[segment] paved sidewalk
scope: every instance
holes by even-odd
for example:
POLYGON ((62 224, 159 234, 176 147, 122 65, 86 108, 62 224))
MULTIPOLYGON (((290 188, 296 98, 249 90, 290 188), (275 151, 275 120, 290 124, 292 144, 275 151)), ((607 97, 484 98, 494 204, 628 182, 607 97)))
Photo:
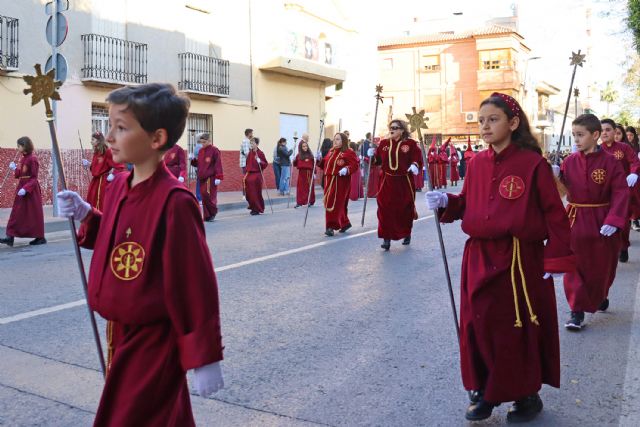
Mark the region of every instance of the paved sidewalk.
MULTIPOLYGON (((218 208, 220 212, 236 209, 240 209, 247 206, 241 191, 223 192, 218 193, 218 208)), ((44 211, 45 233, 58 232, 56 231, 66 230, 67 223, 65 219, 53 215, 53 209, 52 205, 44 205, 44 211)), ((291 189, 291 195, 290 202, 288 196, 280 196, 277 191, 270 189, 268 194, 274 205, 287 204, 288 200, 293 208, 295 205, 295 187, 291 189)), ((5 236, 6 226, 11 212, 11 208, 0 208, 0 236, 5 236)), ((320 187, 316 185, 316 200, 322 200, 322 191, 320 187)), ((263 195, 267 209, 268 207, 267 193, 263 190, 263 195)))

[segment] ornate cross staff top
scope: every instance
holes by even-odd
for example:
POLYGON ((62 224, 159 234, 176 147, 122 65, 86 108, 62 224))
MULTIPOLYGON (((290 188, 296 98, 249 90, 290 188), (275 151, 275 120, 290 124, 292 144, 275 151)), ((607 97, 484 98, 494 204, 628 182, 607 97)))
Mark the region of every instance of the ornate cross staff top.
POLYGON ((61 99, 60 94, 56 91, 63 83, 54 80, 55 73, 55 69, 51 69, 47 74, 42 74, 41 64, 36 64, 34 67, 36 71, 36 76, 24 76, 23 78, 29 87, 23 91, 25 95, 32 94, 32 107, 44 99, 47 118, 52 120, 53 116, 50 99, 60 101, 61 99))
POLYGON ((416 107, 412 107, 413 113, 411 114, 404 114, 409 122, 411 134, 412 133, 417 131, 420 143, 422 143, 422 136, 421 129, 428 129, 426 122, 430 119, 427 117, 425 117, 425 110, 420 110, 418 113, 416 107))
MULTIPOLYGON (((60 95, 57 91, 63 83, 55 80, 55 68, 43 75, 40 63, 34 66, 36 72, 36 76, 24 76, 23 78, 29 87, 23 91, 25 95, 32 94, 32 106, 44 101, 46 112, 46 119, 48 123, 52 142, 52 157, 57 163, 63 190, 67 189, 64 170, 61 157, 53 115, 51 100, 61 101, 60 95)), ((93 334, 101 369, 104 377, 106 374, 106 368, 100 338, 94 313, 88 305, 88 286, 83 262, 77 237, 75 222, 73 216, 68 219, 77 262, 89 314, 93 334)))

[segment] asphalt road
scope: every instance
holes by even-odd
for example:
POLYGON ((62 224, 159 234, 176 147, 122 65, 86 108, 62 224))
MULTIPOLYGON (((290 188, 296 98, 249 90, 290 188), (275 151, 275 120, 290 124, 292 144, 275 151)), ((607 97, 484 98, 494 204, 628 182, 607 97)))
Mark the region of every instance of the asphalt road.
MULTIPOLYGON (((359 227, 362 202, 351 203, 350 217, 355 226, 347 233, 332 238, 324 237, 324 209, 311 207, 307 228, 302 228, 304 210, 277 206, 275 213, 252 218, 246 210, 223 211, 216 222, 205 225, 219 283, 225 351, 225 389, 210 399, 191 396, 197 423, 204 426, 447 426, 468 424, 463 417, 467 402, 459 374, 457 346, 434 221, 418 193, 420 220, 415 224, 412 244, 407 248, 394 241, 390 252, 381 251, 376 233, 375 201, 370 203, 365 228, 359 227)), ((0 247, 0 426, 79 426, 91 424, 101 391, 101 378, 72 247, 67 231, 49 233, 49 245, 31 248, 21 239, 13 249, 0 247)), ((559 390, 544 386, 541 393, 546 409, 532 426, 640 425, 640 295, 636 295, 640 262, 640 233, 633 232, 629 264, 620 265, 608 312, 587 316, 588 327, 578 334, 560 330, 562 357, 562 386, 559 390)), ((461 257, 465 237, 458 224, 443 226, 457 300, 461 257)), ((560 323, 567 319, 568 309, 560 281, 555 282, 560 323)), ((498 407, 490 419, 478 425, 505 425, 507 404, 498 407)), ((92 254, 84 252, 87 265, 92 254)))

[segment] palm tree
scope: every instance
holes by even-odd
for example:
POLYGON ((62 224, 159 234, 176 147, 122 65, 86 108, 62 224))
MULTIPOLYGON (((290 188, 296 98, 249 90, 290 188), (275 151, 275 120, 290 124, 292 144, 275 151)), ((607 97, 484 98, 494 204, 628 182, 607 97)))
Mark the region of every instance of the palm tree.
POLYGON ((601 92, 601 101, 607 103, 607 110, 606 115, 609 116, 610 104, 616 102, 619 96, 618 92, 614 89, 613 85, 613 81, 608 81, 605 88, 601 92))

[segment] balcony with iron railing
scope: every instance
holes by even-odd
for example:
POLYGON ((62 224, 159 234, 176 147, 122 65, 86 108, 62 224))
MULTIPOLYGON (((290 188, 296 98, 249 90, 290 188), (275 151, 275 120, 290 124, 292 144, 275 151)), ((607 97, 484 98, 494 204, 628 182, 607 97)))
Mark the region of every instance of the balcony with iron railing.
POLYGON ((19 20, 15 18, 0 15, 0 71, 14 71, 18 69, 19 61, 18 38, 19 20))
POLYGON ((147 44, 96 34, 85 34, 81 36, 83 47, 83 60, 82 81, 112 84, 143 84, 147 82, 147 44))
POLYGON ((228 60, 224 60, 204 55, 188 52, 178 54, 180 61, 180 80, 178 85, 179 89, 187 92, 218 97, 229 97, 229 72, 230 64, 228 60))

